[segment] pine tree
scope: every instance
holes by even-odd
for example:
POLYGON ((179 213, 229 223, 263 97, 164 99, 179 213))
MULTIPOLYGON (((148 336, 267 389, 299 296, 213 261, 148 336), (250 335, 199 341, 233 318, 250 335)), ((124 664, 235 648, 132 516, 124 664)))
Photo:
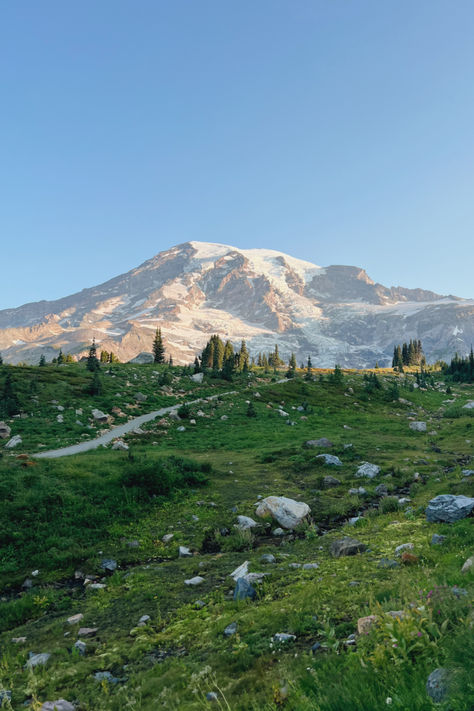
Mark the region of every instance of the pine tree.
POLYGON ((3 358, 0 352, 0 366, 3 365, 3 358))
POLYGON ((170 368, 173 367, 173 359, 170 353, 168 364, 170 368))
POLYGON ((40 357, 39 364, 40 367, 44 367, 46 364, 46 360, 44 355, 43 353, 40 357))
POLYGON ((222 369, 223 362, 224 356, 224 344, 219 336, 216 335, 211 338, 214 338, 214 343, 213 356, 212 367, 214 371, 218 371, 222 369))
POLYGON ((241 345, 238 356, 238 367, 240 371, 246 372, 248 371, 249 357, 249 353, 246 344, 245 340, 242 340, 241 345))
POLYGON ((93 375, 89 388, 90 395, 95 396, 101 394, 103 389, 102 382, 98 370, 96 370, 93 375))
POLYGON ((62 351, 62 349, 60 349, 59 352, 57 359, 57 365, 60 365, 64 363, 64 357, 62 351))
POLYGON ((97 357, 97 349, 95 341, 95 337, 89 350, 89 353, 86 364, 86 368, 91 372, 99 371, 100 366, 99 361, 97 357))
POLYGON ((110 362, 109 358, 109 354, 108 351, 103 350, 100 354, 100 363, 108 363, 110 362))
POLYGON ((9 417, 20 413, 20 405, 13 383, 12 375, 9 371, 6 376, 0 396, 0 416, 9 417))
POLYGON ((257 417, 257 413, 255 409, 254 403, 251 400, 248 405, 246 414, 248 418, 249 417, 254 418, 252 417, 257 417))
POLYGON ((230 358, 234 359, 234 349, 232 343, 228 340, 227 340, 224 347, 223 359, 223 363, 224 363, 230 358))
POLYGON ((200 363, 198 357, 196 356, 194 360, 194 374, 198 373, 202 371, 200 363))
POLYGON ((228 357, 224 360, 222 370, 222 377, 229 382, 233 380, 233 376, 235 372, 237 359, 236 355, 232 353, 228 355, 228 357))
POLYGON ((305 377, 307 380, 311 380, 312 378, 312 364, 310 356, 308 356, 306 369, 306 373, 305 377))
POLYGON ((165 362, 165 351, 162 338, 161 328, 157 328, 156 331, 152 347, 152 350, 154 358, 154 363, 161 364, 165 362))
POLYGON ((290 378, 295 377, 296 373, 296 369, 297 365, 296 358, 294 353, 292 353, 289 360, 289 367, 285 377, 290 378))

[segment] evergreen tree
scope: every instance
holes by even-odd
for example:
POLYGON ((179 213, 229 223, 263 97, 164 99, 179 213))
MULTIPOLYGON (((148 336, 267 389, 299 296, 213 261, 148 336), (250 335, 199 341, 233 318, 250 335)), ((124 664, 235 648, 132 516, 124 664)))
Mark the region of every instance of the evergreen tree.
POLYGON ((214 340, 213 359, 212 363, 212 367, 214 371, 218 371, 222 369, 223 362, 224 356, 224 344, 219 336, 213 336, 214 340))
POLYGON ((6 417, 10 417, 20 412, 20 405, 14 386, 11 372, 8 372, 4 381, 0 396, 0 416, 6 417))
POLYGON ((154 358, 154 363, 161 364, 165 362, 165 351, 162 338, 161 328, 157 328, 153 342, 152 349, 153 354, 154 358))
POLYGON ((3 358, 0 352, 0 366, 3 365, 3 358))
POLYGON ((233 380, 233 376, 235 372, 237 359, 236 355, 232 353, 228 355, 228 357, 224 360, 222 370, 222 377, 229 382, 233 380))
POLYGON ((232 343, 228 340, 227 340, 224 347, 223 359, 223 363, 225 363, 229 358, 234 359, 234 351, 232 343))
POLYGON ((108 351, 104 350, 102 350, 100 354, 100 363, 108 363, 110 362, 109 358, 109 354, 108 351))
POLYGON ((194 360, 194 374, 201 372, 202 372, 201 366, 199 360, 197 356, 196 356, 194 360))
POLYGON ((259 351, 259 353, 257 359, 257 364, 260 368, 261 367, 263 366, 262 355, 259 351))
POLYGON ((339 365, 337 364, 336 364, 333 372, 329 375, 330 381, 334 384, 341 384, 343 381, 343 374, 341 369, 339 365))
POLYGON ((254 418, 252 417, 257 417, 257 413, 253 402, 251 400, 248 405, 246 414, 248 418, 249 417, 254 418))
POLYGON ((72 355, 70 354, 66 354, 64 362, 67 363, 73 363, 74 361, 74 359, 72 355))
POLYGON ((89 388, 89 395, 95 396, 101 394, 103 389, 102 382, 98 370, 95 370, 93 374, 91 382, 89 388))
POLYGON ((242 340, 240 349, 238 355, 238 369, 241 371, 246 372, 248 371, 249 357, 249 353, 246 344, 245 340, 242 340))
POLYGON ((312 378, 312 364, 310 356, 308 356, 306 369, 306 373, 305 377, 307 380, 311 380, 312 378))
POLYGON ((58 364, 56 365, 60 365, 64 363, 64 357, 62 351, 62 349, 60 349, 59 352, 56 363, 58 364))
POLYGON ((46 360, 44 355, 43 353, 40 357, 39 364, 40 367, 44 367, 46 364, 46 360))
POLYGON ((294 353, 292 353, 289 360, 289 366, 286 375, 287 378, 291 378, 295 377, 296 373, 296 366, 297 368, 296 358, 294 353))
POLYGON ((95 341, 95 337, 90 348, 88 356, 86 363, 86 367, 90 372, 94 372, 99 370, 100 366, 99 361, 97 357, 97 349, 95 341))
POLYGON ((269 372, 269 364, 268 359, 266 354, 263 354, 262 359, 262 367, 264 368, 264 372, 267 373, 269 372))

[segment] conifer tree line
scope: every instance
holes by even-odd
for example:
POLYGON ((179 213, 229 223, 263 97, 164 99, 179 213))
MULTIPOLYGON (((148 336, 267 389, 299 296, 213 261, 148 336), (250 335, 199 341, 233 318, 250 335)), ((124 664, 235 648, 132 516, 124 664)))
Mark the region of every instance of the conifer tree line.
POLYGON ((469 355, 465 357, 461 357, 456 353, 452 359, 450 364, 445 366, 443 370, 445 375, 449 376, 451 380, 459 382, 467 382, 471 383, 474 382, 474 354, 472 346, 469 355))
POLYGON ((421 340, 413 340, 411 339, 409 343, 404 342, 403 344, 394 346, 393 358, 392 359, 392 367, 402 370, 404 366, 410 366, 417 365, 426 366, 426 359, 424 355, 421 340))

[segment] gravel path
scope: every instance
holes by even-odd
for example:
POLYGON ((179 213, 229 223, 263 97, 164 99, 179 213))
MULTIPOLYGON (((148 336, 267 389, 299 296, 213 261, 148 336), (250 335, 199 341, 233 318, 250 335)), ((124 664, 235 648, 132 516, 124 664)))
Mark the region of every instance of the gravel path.
MULTIPOLYGON (((147 422, 170 413, 178 410, 182 403, 160 409, 134 418, 125 423, 112 428, 111 430, 100 436, 94 439, 81 442, 77 444, 53 450, 42 452, 32 455, 34 458, 56 458, 78 454, 95 449, 102 445, 108 444, 113 440, 120 437, 147 422)), ((185 404, 192 405, 207 402, 215 399, 220 396, 224 395, 237 394, 233 391, 205 398, 201 398, 185 404)))

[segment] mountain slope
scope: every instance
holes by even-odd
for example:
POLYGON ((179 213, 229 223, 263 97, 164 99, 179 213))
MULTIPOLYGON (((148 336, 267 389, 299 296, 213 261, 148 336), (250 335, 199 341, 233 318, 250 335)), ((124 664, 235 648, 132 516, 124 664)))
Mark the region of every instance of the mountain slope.
POLYGON ((276 251, 260 249, 241 250, 227 245, 196 242, 187 242, 160 253, 137 268, 97 286, 55 301, 43 301, 0 311, 0 350, 7 362, 37 362, 41 353, 51 359, 59 348, 77 355, 83 354, 94 335, 101 349, 112 350, 124 361, 150 349, 154 331, 159 324, 165 336, 167 350, 177 362, 190 362, 214 331, 235 342, 246 339, 253 353, 271 349, 277 340, 284 356, 294 351, 300 361, 311 355, 314 365, 331 366, 336 362, 355 367, 389 363, 394 343, 420 337, 429 358, 447 358, 455 351, 466 352, 474 338, 474 302, 419 289, 388 288, 371 280, 362 268, 335 265, 323 268, 276 251))

